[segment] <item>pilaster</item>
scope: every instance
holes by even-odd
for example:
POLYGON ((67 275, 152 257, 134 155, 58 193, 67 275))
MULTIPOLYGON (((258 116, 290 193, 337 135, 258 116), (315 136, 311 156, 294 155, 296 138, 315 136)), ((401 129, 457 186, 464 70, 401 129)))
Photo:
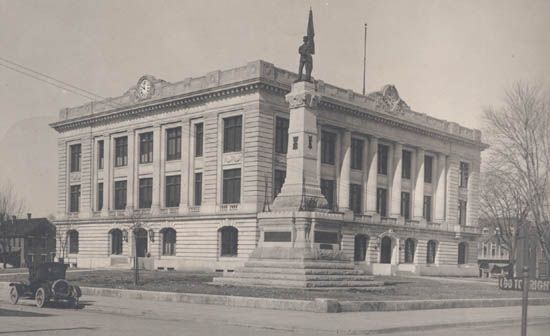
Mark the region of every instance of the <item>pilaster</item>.
POLYGON ((437 156, 436 170, 435 183, 436 183, 435 188, 434 216, 435 222, 442 223, 445 219, 445 209, 446 177, 446 165, 447 167, 446 159, 446 155, 440 152, 437 156))
POLYGON ((341 144, 341 160, 339 180, 338 197, 338 207, 340 212, 344 212, 349 211, 349 201, 351 173, 351 132, 346 129, 343 133, 341 144))
POLYGON ((476 161, 471 162, 470 175, 468 180, 467 201, 467 220, 466 225, 471 226, 478 226, 479 209, 480 197, 479 185, 480 181, 480 163, 476 161))
POLYGON ((459 172, 459 158, 455 155, 449 155, 447 159, 447 181, 446 204, 446 220, 447 224, 452 226, 458 224, 458 202, 459 172))
POLYGON ((415 161, 416 165, 415 170, 414 196, 413 198, 414 200, 413 215, 415 219, 422 219, 423 217, 424 188, 424 167, 425 151, 422 149, 416 149, 416 157, 415 161))
MULTIPOLYGON (((135 206, 135 202, 139 202, 137 192, 139 189, 136 179, 135 169, 136 165, 136 151, 139 151, 139 145, 136 145, 136 140, 135 134, 134 130, 129 130, 127 137, 127 142, 128 146, 127 151, 128 160, 127 165, 127 198, 126 209, 132 210, 138 206, 135 206)), ((139 143, 139 138, 137 140, 139 143)))
POLYGON ((376 214, 377 181, 378 171, 378 138, 371 136, 368 145, 369 146, 368 153, 368 158, 367 163, 365 166, 365 173, 367 174, 366 187, 366 200, 365 213, 372 215, 376 214))
POLYGON ((111 142, 110 135, 106 134, 103 138, 104 144, 104 154, 103 177, 103 201, 102 216, 108 216, 109 212, 111 208, 111 201, 112 189, 113 189, 111 173, 112 169, 111 158, 112 154, 111 147, 111 142))
POLYGON ((181 134, 182 138, 181 145, 181 162, 180 195, 180 199, 179 212, 184 213, 188 211, 189 201, 190 180, 194 178, 194 174, 190 172, 190 156, 194 154, 194 150, 191 150, 190 145, 190 140, 191 136, 195 137, 194 128, 191 132, 190 125, 190 121, 186 118, 181 125, 182 130, 181 134))
POLYGON ((401 188, 402 172, 402 155, 403 147, 401 143, 396 143, 390 148, 392 148, 390 157, 392 158, 392 165, 390 166, 391 172, 391 192, 390 190, 391 198, 390 207, 389 211, 390 217, 400 217, 401 188))
POLYGON ((80 213, 81 217, 88 217, 91 215, 92 209, 93 190, 92 185, 92 167, 91 162, 92 156, 92 144, 93 138, 88 135, 83 138, 81 143, 80 182, 81 187, 80 208, 80 213))
POLYGON ((161 156, 161 128, 159 124, 153 126, 153 177, 152 200, 151 213, 155 214, 159 213, 160 209, 160 205, 161 197, 160 198, 161 187, 160 189, 161 183, 160 179, 161 177, 161 163, 162 165, 161 156))

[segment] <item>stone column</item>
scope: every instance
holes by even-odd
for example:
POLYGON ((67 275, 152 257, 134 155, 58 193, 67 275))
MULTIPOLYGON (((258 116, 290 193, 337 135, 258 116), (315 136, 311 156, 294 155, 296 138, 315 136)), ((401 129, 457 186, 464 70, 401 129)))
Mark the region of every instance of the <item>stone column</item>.
POLYGON ((111 149, 112 143, 110 135, 106 134, 103 138, 104 144, 104 148, 103 183, 103 201, 102 216, 108 216, 109 211, 112 207, 112 202, 113 182, 112 184, 113 179, 111 174, 112 170, 112 165, 111 161, 112 157, 112 153, 111 149))
POLYGON ((317 113, 316 109, 319 97, 316 92, 314 83, 298 82, 292 85, 292 90, 286 97, 290 107, 289 134, 289 149, 287 153, 287 175, 281 191, 273 203, 273 210, 295 210, 302 209, 313 210, 326 208, 327 202, 320 189, 318 171, 318 140, 317 113))
POLYGON ((346 212, 350 210, 349 200, 351 175, 351 132, 346 129, 343 133, 341 144, 342 144, 341 149, 342 149, 339 181, 338 196, 338 207, 340 212, 346 212))
POLYGON ((367 164, 365 167, 365 171, 367 175, 366 190, 366 200, 365 213, 371 215, 376 214, 377 183, 378 169, 378 138, 371 136, 368 145, 369 146, 368 153, 368 157, 367 164))
POLYGON ((181 141, 181 168, 180 201, 179 212, 184 213, 188 211, 189 201, 189 184, 191 180, 194 180, 194 172, 190 169, 189 165, 190 161, 190 156, 194 155, 194 151, 190 147, 190 137, 194 135, 194 128, 191 132, 190 127, 190 121, 187 119, 182 122, 181 141))
POLYGON ((139 151, 139 137, 136 137, 134 130, 130 130, 127 137, 128 148, 127 149, 128 160, 127 167, 127 201, 126 208, 130 210, 134 209, 139 207, 139 204, 135 206, 135 202, 139 202, 139 198, 137 195, 139 190, 139 186, 137 184, 135 174, 136 159, 136 151, 139 151), (136 138, 137 138, 138 145, 136 145, 136 138))
POLYGON ((458 200, 459 178, 459 158, 455 155, 449 155, 447 159, 446 198, 446 221, 448 225, 448 228, 450 228, 454 225, 458 225, 458 200))
POLYGON ((445 203, 446 181, 446 154, 439 153, 437 157, 436 169, 436 173, 434 181, 436 182, 435 189, 434 216, 435 222, 442 223, 445 219, 445 203))
POLYGON ((162 182, 161 178, 161 127, 158 125, 154 125, 153 130, 153 177, 152 200, 152 204, 151 211, 154 215, 159 213, 161 204, 160 205, 161 199, 160 195, 162 182))
POLYGON ((416 161, 415 177, 414 190, 414 202, 413 215, 415 219, 419 220, 423 218, 424 189, 424 171, 425 151, 422 149, 416 149, 416 161))
POLYGON ((363 144, 362 159, 362 205, 363 213, 367 213, 367 209, 368 207, 367 202, 369 189, 368 191, 368 185, 369 163, 369 141, 365 138, 363 144))
POLYGON ((393 150, 390 156, 392 159, 392 164, 389 168, 391 173, 391 198, 390 209, 389 213, 391 217, 395 218, 400 216, 401 191, 402 169, 402 155, 403 147, 401 143, 396 143, 392 146, 393 150))
POLYGON ((93 171, 92 167, 93 155, 93 138, 89 135, 82 138, 81 148, 80 171, 81 194, 80 201, 80 213, 81 217, 87 217, 91 216, 93 205, 93 171))
POLYGON ((467 216, 466 226, 478 226, 479 209, 480 197, 479 185, 480 181, 480 165, 479 161, 475 161, 470 163, 471 166, 470 171, 470 175, 468 179, 467 200, 467 211, 466 218, 467 216))

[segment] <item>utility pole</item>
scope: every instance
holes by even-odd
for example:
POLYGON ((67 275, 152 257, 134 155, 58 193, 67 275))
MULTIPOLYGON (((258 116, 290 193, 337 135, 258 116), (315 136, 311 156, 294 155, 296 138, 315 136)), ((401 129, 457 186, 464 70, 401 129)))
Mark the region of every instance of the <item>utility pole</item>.
POLYGON ((522 286, 522 306, 521 329, 521 336, 527 336, 527 318, 528 302, 529 280, 529 269, 528 265, 529 261, 529 238, 528 231, 526 225, 523 225, 523 258, 522 256, 523 264, 523 270, 522 277, 523 275, 522 286))
POLYGON ((363 83, 362 94, 365 95, 366 73, 366 50, 367 32, 367 23, 365 23, 364 26, 364 47, 363 72, 363 83))

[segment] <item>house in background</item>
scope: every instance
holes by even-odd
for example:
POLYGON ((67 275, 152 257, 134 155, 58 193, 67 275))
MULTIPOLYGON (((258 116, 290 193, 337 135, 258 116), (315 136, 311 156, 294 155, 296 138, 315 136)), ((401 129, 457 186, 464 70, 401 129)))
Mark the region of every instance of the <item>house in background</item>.
POLYGON ((497 229, 486 227, 482 228, 482 235, 479 242, 478 255, 478 262, 480 269, 480 276, 487 277, 505 273, 509 264, 509 253, 508 249, 502 241, 497 229))
POLYGON ((13 267, 26 267, 33 263, 54 261, 56 246, 56 227, 46 218, 31 218, 30 212, 25 219, 17 219, 14 215, 10 220, 0 223, 0 263, 5 262, 13 267))

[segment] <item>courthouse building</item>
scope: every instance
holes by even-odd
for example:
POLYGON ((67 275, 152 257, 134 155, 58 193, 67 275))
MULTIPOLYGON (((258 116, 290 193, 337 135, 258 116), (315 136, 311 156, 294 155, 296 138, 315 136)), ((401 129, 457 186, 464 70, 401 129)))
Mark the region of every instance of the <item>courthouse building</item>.
MULTIPOLYGON (((262 213, 268 213, 289 172, 296 167, 286 166, 286 153, 297 146, 296 140, 288 136, 290 104, 284 99, 297 75, 264 61, 255 61, 233 69, 210 72, 204 76, 171 83, 145 75, 122 96, 61 110, 59 120, 51 125, 58 133, 58 216, 55 225, 68 236, 66 259, 83 267, 129 265, 136 252, 147 267, 170 269, 194 268, 231 269, 244 263, 251 252, 264 240, 278 241, 289 239, 284 233, 264 235, 258 223, 262 213), (140 223, 135 236, 132 230, 134 223, 140 223)), ((485 148, 479 132, 411 110, 391 84, 365 96, 315 79, 315 89, 318 95, 317 119, 318 143, 308 145, 316 149, 319 184, 328 204, 326 217, 339 223, 337 232, 314 231, 311 248, 341 250, 360 268, 377 273, 382 265, 391 265, 391 272, 410 272, 418 274, 478 274, 477 258, 480 152, 485 148)))

